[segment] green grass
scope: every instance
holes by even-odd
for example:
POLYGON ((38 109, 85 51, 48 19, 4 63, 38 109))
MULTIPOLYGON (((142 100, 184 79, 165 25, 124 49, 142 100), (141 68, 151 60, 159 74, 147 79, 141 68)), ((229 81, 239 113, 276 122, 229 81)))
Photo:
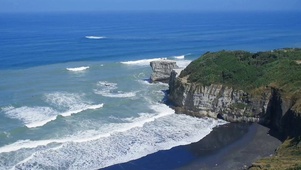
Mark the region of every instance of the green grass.
POLYGON ((199 83, 203 85, 218 84, 224 84, 239 89, 250 91, 265 86, 274 86, 292 94, 298 92, 301 86, 301 64, 297 64, 297 61, 301 60, 301 49, 282 49, 266 52, 253 53, 242 51, 223 51, 212 53, 208 52, 198 59, 194 61, 182 71, 180 77, 188 76, 188 82, 192 82, 199 83))
POLYGON ((301 154, 300 141, 300 137, 294 137, 296 138, 288 139, 277 149, 276 154, 275 156, 262 159, 254 163, 250 170, 268 169, 275 170, 301 170, 301 154))

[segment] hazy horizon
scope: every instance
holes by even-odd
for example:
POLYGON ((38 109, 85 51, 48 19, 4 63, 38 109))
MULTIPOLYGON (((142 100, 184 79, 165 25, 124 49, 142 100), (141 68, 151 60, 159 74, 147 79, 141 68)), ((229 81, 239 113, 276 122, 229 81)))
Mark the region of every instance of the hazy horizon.
POLYGON ((249 1, 247 0, 227 0, 229 1, 217 0, 208 1, 200 0, 187 0, 183 2, 180 0, 173 0, 172 2, 169 0, 100 0, 91 0, 87 1, 83 0, 63 0, 65 1, 55 0, 48 1, 42 0, 32 0, 28 1, 20 0, 0 0, 0 12, 9 13, 32 12, 93 12, 116 11, 195 11, 214 12, 221 11, 219 12, 236 11, 300 11, 301 1, 297 0, 290 0, 286 1, 282 0, 264 0, 266 1, 258 0, 249 1))

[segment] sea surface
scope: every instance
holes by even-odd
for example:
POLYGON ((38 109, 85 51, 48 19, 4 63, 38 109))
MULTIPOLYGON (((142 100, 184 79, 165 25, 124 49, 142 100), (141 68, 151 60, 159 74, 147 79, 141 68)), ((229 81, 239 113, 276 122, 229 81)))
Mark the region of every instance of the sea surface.
POLYGON ((301 47, 301 13, 295 12, 249 13, 161 12, 98 12, 93 13, 0 13, 0 169, 97 169, 131 161, 164 150, 199 141, 211 132, 213 128, 227 122, 206 118, 195 118, 184 115, 175 114, 173 109, 164 104, 163 98, 169 85, 161 83, 150 83, 149 78, 152 71, 149 65, 150 61, 161 59, 175 60, 180 67, 184 67, 207 51, 232 50, 264 51, 287 47, 301 47))

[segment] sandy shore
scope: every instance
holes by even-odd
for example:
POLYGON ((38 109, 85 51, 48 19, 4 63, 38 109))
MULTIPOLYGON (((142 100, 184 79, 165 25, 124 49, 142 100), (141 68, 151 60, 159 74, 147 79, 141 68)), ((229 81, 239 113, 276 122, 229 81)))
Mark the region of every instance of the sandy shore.
POLYGON ((215 128, 211 133, 201 140, 199 142, 183 146, 179 146, 165 151, 161 151, 126 163, 115 165, 105 168, 107 170, 167 170, 172 169, 185 170, 208 169, 224 170, 231 169, 243 169, 249 166, 258 159, 272 155, 277 147, 282 143, 279 140, 273 137, 268 134, 269 129, 257 124, 234 123, 230 123, 225 125, 215 128))
MULTIPOLYGON (((224 170, 229 169, 229 170, 236 169, 245 169, 251 165, 252 163, 261 158, 271 156, 273 155, 275 150, 281 143, 281 141, 273 137, 268 134, 269 129, 265 127, 258 124, 253 124, 248 127, 248 131, 242 136, 232 142, 226 142, 225 145, 216 150, 211 150, 215 153, 204 156, 200 156, 200 158, 178 169, 183 170, 208 169, 224 170)), ((212 136, 205 139, 195 144, 190 145, 197 150, 197 147, 201 145, 206 140, 213 140, 211 139, 207 139, 215 135, 215 139, 219 140, 218 137, 220 137, 219 133, 225 133, 224 130, 230 130, 234 127, 224 127, 227 126, 232 126, 234 124, 230 124, 223 127, 217 128, 212 132, 212 136)), ((228 136, 231 134, 224 134, 223 138, 228 136)), ((238 124, 234 125, 235 126, 241 126, 238 124)))

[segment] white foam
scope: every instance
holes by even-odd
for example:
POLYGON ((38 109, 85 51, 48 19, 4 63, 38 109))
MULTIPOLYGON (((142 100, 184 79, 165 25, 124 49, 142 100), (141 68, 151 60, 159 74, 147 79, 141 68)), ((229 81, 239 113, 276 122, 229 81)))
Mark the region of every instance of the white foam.
POLYGON ((61 113, 60 115, 65 117, 70 116, 73 114, 79 113, 84 111, 87 110, 95 110, 103 107, 104 104, 102 103, 103 104, 93 105, 87 105, 83 107, 80 109, 69 110, 69 111, 61 113))
POLYGON ((55 120, 59 114, 60 115, 65 117, 74 114, 82 112, 86 110, 94 110, 103 107, 103 104, 99 104, 93 105, 88 102, 81 99, 81 95, 77 94, 61 92, 54 92, 56 93, 45 94, 46 101, 55 106, 55 108, 61 108, 65 111, 59 111, 54 109, 50 107, 38 106, 32 107, 24 106, 17 108, 10 106, 2 109, 7 117, 14 119, 17 119, 23 122, 26 127, 30 128, 39 127, 44 125, 51 121, 55 120))
POLYGON ((149 66, 150 62, 153 61, 163 60, 167 60, 167 58, 154 58, 150 59, 146 59, 131 61, 127 61, 121 62, 122 64, 131 65, 147 66, 149 66))
POLYGON ((161 85, 162 86, 168 87, 168 85, 169 84, 160 82, 152 83, 149 81, 151 80, 137 80, 138 82, 144 85, 155 86, 161 85))
POLYGON ((174 114, 173 110, 164 104, 159 103, 148 106, 154 111, 149 113, 140 113, 138 117, 134 117, 124 118, 125 123, 118 123, 104 124, 103 128, 99 129, 82 131, 76 134, 59 139, 54 139, 34 141, 26 140, 16 142, 12 144, 0 147, 0 154, 5 152, 7 157, 11 153, 18 154, 23 154, 29 151, 31 154, 19 160, 10 160, 16 162, 11 166, 5 168, 28 169, 46 168, 59 169, 97 169, 120 163, 127 162, 134 159, 137 159, 160 150, 165 150, 176 146, 188 144, 198 141, 210 133, 213 127, 226 123, 224 121, 207 118, 195 118, 190 116, 174 114), (31 149, 30 151, 24 149, 31 149))
POLYGON ((52 93, 45 94, 45 101, 55 107, 63 107, 72 109, 77 108, 83 107, 83 105, 86 105, 91 103, 82 99, 86 96, 83 94, 74 93, 62 92, 54 92, 52 93))
POLYGON ((97 86, 110 88, 111 89, 116 89, 117 87, 117 83, 113 83, 105 81, 99 81, 98 83, 97 81, 97 86))
POLYGON ((117 91, 113 91, 117 89, 118 89, 117 84, 118 83, 112 83, 105 81, 99 81, 97 84, 98 87, 100 87, 100 89, 94 89, 94 93, 97 94, 101 95, 105 97, 120 98, 126 98, 135 97, 137 92, 138 91, 129 92, 117 91))
POLYGON ((101 36, 85 36, 85 38, 90 39, 105 39, 107 37, 101 36))
POLYGON ((56 116, 60 114, 59 113, 51 108, 49 107, 32 107, 22 106, 24 107, 16 108, 11 108, 11 109, 6 111, 5 114, 10 118, 21 120, 28 128, 31 128, 45 125, 46 123, 56 119, 56 116))
MULTIPOLYGON (((154 58, 152 59, 145 59, 132 61, 128 61, 120 62, 123 64, 130 65, 145 66, 149 66, 150 62, 152 61, 167 60, 167 58, 154 58)), ((180 55, 182 56, 175 56, 170 58, 174 58, 173 59, 172 61, 176 61, 176 63, 180 68, 184 68, 188 66, 192 61, 193 60, 185 60, 185 55, 180 55)))
POLYGON ((176 61, 176 63, 179 67, 183 69, 189 65, 192 61, 193 60, 185 60, 186 55, 190 55, 190 53, 189 53, 185 55, 175 56, 171 57, 175 59, 174 61, 176 61))
POLYGON ((15 151, 26 148, 28 149, 33 148, 35 148, 39 146, 45 146, 51 143, 56 142, 55 140, 42 140, 38 141, 24 140, 20 140, 16 142, 8 145, 2 146, 0 149, 0 153, 6 153, 10 152, 15 151))
POLYGON ((191 60, 176 60, 176 64, 181 68, 185 68, 193 61, 191 60))
MULTIPOLYGON (((99 139, 103 137, 108 137, 112 135, 114 133, 120 132, 124 132, 137 127, 142 127, 145 123, 153 121, 156 119, 169 115, 173 114, 174 112, 172 109, 165 105, 160 103, 156 104, 149 107, 154 110, 156 114, 152 113, 153 114, 147 113, 139 113, 139 116, 134 118, 132 117, 122 119, 125 120, 129 123, 119 124, 112 124, 108 125, 103 129, 106 129, 101 131, 105 133, 101 133, 98 131, 90 130, 83 132, 79 132, 75 135, 60 139, 42 140, 35 141, 27 140, 21 140, 11 144, 1 147, 0 148, 0 153, 16 151, 22 149, 35 148, 39 146, 45 146, 52 143, 57 143, 76 142, 80 143, 81 142, 86 142, 95 140, 99 139)), ((103 106, 103 104, 98 105, 90 106, 89 109, 97 109, 103 106)))
POLYGON ((68 68, 65 68, 69 71, 77 72, 84 71, 90 68, 89 66, 84 66, 80 67, 68 68))
POLYGON ((6 107, 1 108, 2 111, 6 112, 11 110, 15 108, 12 106, 8 106, 6 107))
POLYGON ((87 106, 87 109, 94 110, 101 108, 105 105, 102 103, 103 104, 93 105, 87 106))
MULTIPOLYGON (((123 130, 120 130, 98 139, 92 141, 84 140, 86 137, 82 137, 81 143, 73 142, 69 142, 56 148, 37 152, 21 163, 15 166, 15 168, 25 169, 35 167, 43 168, 44 167, 51 167, 54 169, 98 169, 140 158, 149 154, 162 150, 166 150, 176 146, 189 144, 198 141, 210 133, 213 127, 226 123, 224 122, 208 118, 204 119, 195 118, 184 115, 172 114, 144 123, 142 127, 138 122, 130 127, 126 126, 123 130)), ((96 132, 86 132, 93 134, 96 132)))
POLYGON ((117 120, 118 118, 118 120, 122 120, 128 122, 136 122, 144 119, 148 119, 152 117, 153 115, 154 114, 144 113, 139 113, 138 115, 140 116, 136 117, 132 117, 122 118, 110 117, 117 120))
POLYGON ((82 99, 84 96, 83 94, 69 93, 65 92, 53 92, 55 93, 50 93, 45 95, 46 99, 47 102, 55 106, 56 107, 66 108, 69 110, 60 113, 60 115, 66 117, 66 116, 70 116, 73 114, 79 113, 86 110, 94 110, 103 107, 103 104, 99 104, 93 105, 88 101, 86 101, 82 99))
POLYGON ((184 59, 185 57, 185 55, 181 55, 179 56, 175 56, 172 58, 179 59, 184 59))
POLYGON ((136 96, 136 92, 131 92, 123 93, 125 92, 120 92, 113 94, 115 93, 109 93, 102 91, 95 91, 96 94, 99 94, 105 97, 118 98, 129 98, 134 97, 136 96))

